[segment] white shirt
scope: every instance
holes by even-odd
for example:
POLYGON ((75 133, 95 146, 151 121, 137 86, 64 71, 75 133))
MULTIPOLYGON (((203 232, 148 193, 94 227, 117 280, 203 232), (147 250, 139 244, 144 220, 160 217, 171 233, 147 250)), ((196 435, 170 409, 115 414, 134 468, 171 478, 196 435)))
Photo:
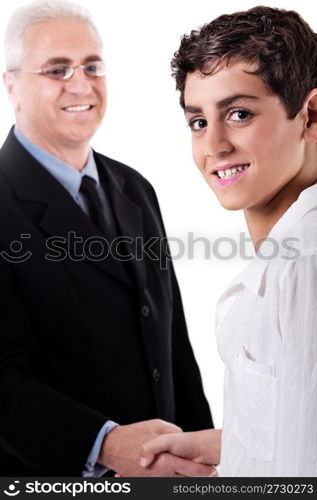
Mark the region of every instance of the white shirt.
POLYGON ((266 476, 277 477, 317 476, 317 185, 313 185, 301 193, 299 197, 275 225, 266 241, 260 246, 260 251, 250 264, 232 283, 220 299, 217 306, 216 331, 219 352, 226 366, 225 374, 224 417, 220 475, 239 477, 266 476), (271 257, 273 249, 277 255, 271 257))

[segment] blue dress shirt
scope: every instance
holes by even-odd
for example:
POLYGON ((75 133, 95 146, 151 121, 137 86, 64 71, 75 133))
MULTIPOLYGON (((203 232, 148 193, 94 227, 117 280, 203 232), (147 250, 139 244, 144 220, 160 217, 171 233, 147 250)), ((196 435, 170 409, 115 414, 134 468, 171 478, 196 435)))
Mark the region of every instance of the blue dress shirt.
MULTIPOLYGON (((103 205, 108 216, 113 217, 109 202, 99 180, 99 176, 94 158, 92 149, 90 147, 87 161, 84 167, 80 171, 62 161, 39 147, 32 142, 15 125, 14 130, 15 136, 22 146, 66 189, 87 215, 89 215, 88 205, 85 197, 80 191, 82 177, 85 175, 92 177, 96 182, 98 191, 100 195, 103 205)), ((108 419, 100 430, 93 445, 82 473, 82 477, 100 477, 106 472, 106 468, 96 463, 101 447, 105 435, 118 425, 114 422, 108 419)))

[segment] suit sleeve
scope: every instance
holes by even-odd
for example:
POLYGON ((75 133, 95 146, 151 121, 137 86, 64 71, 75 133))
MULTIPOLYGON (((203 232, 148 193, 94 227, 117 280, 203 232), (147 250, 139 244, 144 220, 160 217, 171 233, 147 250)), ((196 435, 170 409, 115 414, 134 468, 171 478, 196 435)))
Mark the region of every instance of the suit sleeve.
MULTIPOLYGON (((170 262, 170 268, 172 284, 173 302, 172 348, 172 354, 176 409, 176 424, 180 426, 184 431, 191 431, 209 428, 213 428, 213 423, 209 406, 204 394, 200 372, 189 340, 184 313, 179 287, 172 262, 170 262)), ((152 187, 156 206, 159 214, 164 236, 165 236, 165 229, 156 195, 152 187)))
POLYGON ((24 304, 19 298, 12 271, 0 254, 0 315, 1 319, 0 348, 0 446, 9 454, 24 463, 26 467, 42 476, 80 476, 92 446, 100 429, 109 417, 98 412, 70 398, 39 380, 32 371, 30 360, 36 351, 37 347, 33 331, 32 319, 24 304))
POLYGON ((211 415, 208 403, 204 394, 200 372, 188 336, 183 309, 179 288, 175 275, 174 269, 172 267, 173 293, 174 306, 173 313, 173 363, 176 409, 176 424, 180 426, 184 431, 191 431, 212 428, 213 424, 211 415))

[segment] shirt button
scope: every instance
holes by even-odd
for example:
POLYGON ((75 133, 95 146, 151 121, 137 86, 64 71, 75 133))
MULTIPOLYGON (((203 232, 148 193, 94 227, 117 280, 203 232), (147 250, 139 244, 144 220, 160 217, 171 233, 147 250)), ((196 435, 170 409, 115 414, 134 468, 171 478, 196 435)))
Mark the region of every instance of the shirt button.
POLYGON ((146 318, 147 317, 148 317, 150 313, 150 309, 147 305, 143 305, 141 309, 142 316, 146 318))
POLYGON ((158 369, 156 367, 153 371, 152 376, 154 381, 157 382, 159 381, 160 377, 160 373, 158 369))

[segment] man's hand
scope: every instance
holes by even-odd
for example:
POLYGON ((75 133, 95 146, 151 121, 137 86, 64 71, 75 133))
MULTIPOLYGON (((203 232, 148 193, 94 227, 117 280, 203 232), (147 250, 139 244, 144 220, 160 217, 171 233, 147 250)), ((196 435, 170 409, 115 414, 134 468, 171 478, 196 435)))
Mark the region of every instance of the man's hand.
POLYGON ((164 452, 168 452, 172 454, 198 463, 216 465, 220 463, 221 445, 221 435, 222 431, 213 429, 194 432, 182 433, 171 433, 158 436, 151 441, 144 444, 142 448, 142 458, 140 462, 141 466, 146 468, 150 466, 158 455, 164 452))
POLYGON ((142 445, 146 442, 154 439, 162 434, 166 435, 172 432, 174 436, 183 433, 181 429, 173 424, 160 420, 156 419, 128 425, 119 426, 115 428, 106 435, 102 446, 98 462, 108 468, 116 471, 120 476, 129 477, 151 476, 153 477, 176 476, 182 475, 191 476, 208 476, 214 472, 214 468, 207 465, 192 462, 183 458, 175 457, 167 453, 163 453, 155 459, 149 467, 144 468, 140 464, 142 445))

